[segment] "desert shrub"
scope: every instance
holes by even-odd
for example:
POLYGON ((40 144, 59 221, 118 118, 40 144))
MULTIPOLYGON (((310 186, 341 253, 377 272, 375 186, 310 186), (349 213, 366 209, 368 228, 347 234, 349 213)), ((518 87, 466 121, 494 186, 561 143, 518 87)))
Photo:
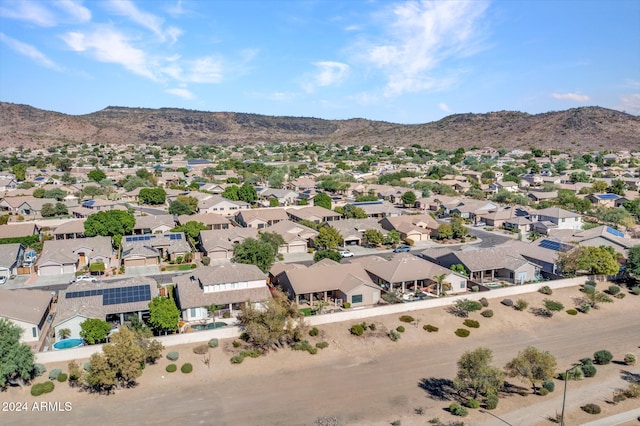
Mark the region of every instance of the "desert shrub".
POLYGON ((167 365, 165 369, 167 373, 172 373, 178 370, 176 364, 172 364, 174 363, 167 365))
POLYGON ((43 394, 52 392, 54 390, 55 386, 53 382, 49 381, 41 383, 35 384, 31 387, 31 388, 30 392, 32 396, 39 396, 43 394))
POLYGON ((373 331, 377 330, 376 329, 376 325, 375 323, 371 323, 370 325, 369 323, 369 329, 373 331))
POLYGON ((412 316, 408 315, 403 315, 398 319, 402 322, 407 323, 411 323, 415 321, 415 320, 412 316))
POLYGON ((303 341, 297 343, 293 345, 292 349, 295 350, 301 350, 309 352, 311 354, 317 354, 317 347, 312 346, 307 340, 303 340, 303 341))
POLYGON ((589 403, 581 407, 582 410, 589 414, 599 414, 601 413, 601 409, 599 405, 593 403, 589 403))
POLYGON ((481 307, 485 307, 485 308, 489 306, 489 303, 486 297, 482 297, 479 301, 479 303, 483 306, 481 307))
POLYGON ((588 365, 584 365, 581 367, 584 374, 584 377, 593 377, 596 375, 597 371, 596 367, 592 364, 586 364, 588 365))
POLYGON ((504 306, 511 307, 514 305, 513 301, 510 299, 503 299, 500 303, 504 305, 504 306))
POLYGON ((489 309, 488 309, 481 312, 481 315, 486 318, 491 318, 493 315, 493 311, 489 309))
POLYGON ((319 329, 317 327, 313 327, 309 332, 309 335, 313 337, 318 336, 319 332, 319 329))
POLYGON ((193 371, 193 367, 191 363, 184 363, 181 367, 181 372, 187 374, 191 373, 193 371))
POLYGON ((240 355, 244 357, 257 358, 261 356, 261 354, 259 351, 255 350, 245 350, 241 352, 240 355))
POLYGON ((42 376, 47 370, 45 365, 40 363, 35 363, 34 366, 34 376, 37 377, 42 376))
POLYGON ((351 334, 357 336, 362 336, 364 333, 365 328, 361 325, 363 324, 356 324, 352 326, 350 330, 351 334))
POLYGON ((605 365, 610 363, 613 358, 612 353, 606 350, 601 350, 596 352, 595 351, 593 358, 595 363, 601 365, 605 365))
POLYGON ((624 360, 625 364, 630 365, 635 365, 637 361, 637 358, 635 354, 631 353, 627 353, 624 358, 624 360))
POLYGON ((480 323, 478 321, 470 319, 466 319, 463 324, 468 327, 471 328, 478 328, 480 327, 480 323))
POLYGON ((622 298, 626 297, 626 294, 625 293, 619 293, 614 296, 614 297, 618 299, 624 299, 622 298))
POLYGON ((216 348, 219 346, 219 342, 217 338, 213 338, 208 341, 208 346, 211 348, 216 348))
POLYGON ((633 383, 629 384, 627 388, 623 391, 624 396, 628 398, 636 398, 640 397, 640 382, 636 382, 638 383, 633 383))
POLYGON ((549 310, 550 311, 559 311, 564 310, 564 306, 562 303, 552 300, 548 299, 544 299, 543 303, 544 303, 545 308, 549 310))
POLYGON ((230 358, 230 362, 233 364, 239 364, 243 362, 244 358, 244 357, 240 355, 236 355, 230 358))
POLYGON ((60 373, 57 378, 58 382, 62 383, 66 381, 68 377, 69 376, 65 373, 60 373))
POLYGON ((548 392, 554 392, 555 388, 555 382, 551 381, 545 381, 541 384, 543 388, 548 390, 548 392))
POLYGON ((86 371, 90 371, 91 369, 91 365, 90 361, 86 361, 83 365, 83 369, 86 371))
POLYGON ((614 404, 616 404, 623 401, 627 399, 626 394, 625 396, 624 392, 618 392, 614 393, 612 400, 614 404))
POLYGON ((423 328, 424 330, 431 333, 432 332, 436 332, 440 329, 439 328, 430 324, 426 324, 428 325, 424 325, 423 328))
POLYGON ((630 292, 635 295, 640 295, 640 286, 635 286, 630 289, 630 292))
POLYGON ((529 305, 527 301, 523 299, 518 299, 515 304, 514 306, 516 310, 521 311, 523 311, 527 309, 528 305, 529 305))
POLYGON ((401 335, 400 333, 394 330, 390 330, 388 333, 388 338, 389 336, 390 340, 394 341, 394 342, 400 339, 401 335))
POLYGON ((471 312, 478 311, 482 309, 482 306, 480 302, 475 301, 467 299, 459 299, 461 300, 457 300, 455 304, 458 309, 466 313, 471 312))
POLYGON ((329 343, 325 341, 322 341, 315 344, 316 348, 320 349, 324 349, 328 347, 329 345, 329 343))
POLYGON ((450 413, 454 415, 463 417, 467 415, 468 413, 467 409, 459 404, 455 402, 450 404, 449 409, 450 413))
POLYGON ((545 286, 542 287, 537 291, 545 295, 552 295, 553 292, 551 288, 550 287, 545 285, 545 286))
POLYGON ((479 292, 479 286, 475 285, 474 284, 471 288, 472 292, 479 292))
POLYGON ((466 407, 473 409, 476 409, 480 407, 480 402, 476 399, 472 398, 465 402, 466 407))
POLYGON ((589 279, 591 280, 587 280, 584 285, 586 286, 590 286, 595 288, 597 286, 597 282, 594 280, 593 280, 589 279))
POLYGON ((396 328, 396 332, 397 331, 401 333, 404 333, 405 331, 405 327, 403 326, 399 326, 396 328))
POLYGON ((591 310, 591 306, 588 302, 584 302, 580 304, 580 305, 577 309, 581 312, 586 314, 587 313, 591 310))
POLYGON ((583 365, 593 365, 593 360, 590 358, 582 358, 581 360, 580 358, 580 363, 583 365))
POLYGON ((62 370, 58 368, 55 368, 50 371, 48 376, 50 380, 56 380, 58 377, 62 372, 62 370))
POLYGON ((350 308, 351 304, 350 302, 344 302, 343 305, 344 308, 346 309, 350 308))
POLYGON ((237 348, 241 346, 243 344, 240 341, 236 340, 235 339, 232 343, 232 346, 235 348, 237 348))
POLYGON ((201 355, 208 353, 209 349, 210 349, 208 344, 203 344, 196 346, 193 348, 193 352, 196 354, 201 355))
POLYGON ((458 328, 455 332, 456 335, 460 337, 467 337, 470 335, 470 331, 466 329, 458 328))
POLYGON ((565 380, 565 376, 566 376, 566 380, 580 380, 584 379, 584 374, 582 370, 583 366, 577 366, 567 372, 561 372, 559 375, 560 380, 565 380))
POLYGON ((541 396, 545 396, 549 394, 549 390, 543 387, 542 387, 537 390, 537 394, 541 396))
POLYGON ((610 285, 607 290, 607 291, 609 294, 614 296, 620 293, 620 287, 616 285, 610 285))
POLYGON ((543 318, 550 318, 553 316, 553 312, 545 308, 535 307, 534 307, 530 309, 530 312, 536 316, 543 318))
POLYGON ((491 393, 487 395, 485 402, 485 407, 490 410, 497 408, 497 407, 499 400, 499 396, 493 393, 491 393))
POLYGON ((167 353, 166 358, 171 361, 177 361, 179 357, 179 352, 175 351, 172 351, 167 353))
POLYGON ((572 315, 577 315, 578 311, 574 309, 568 309, 566 312, 567 314, 572 315))
POLYGON ((594 293, 596 290, 595 286, 590 285, 586 284, 582 287, 581 291, 585 293, 594 293))

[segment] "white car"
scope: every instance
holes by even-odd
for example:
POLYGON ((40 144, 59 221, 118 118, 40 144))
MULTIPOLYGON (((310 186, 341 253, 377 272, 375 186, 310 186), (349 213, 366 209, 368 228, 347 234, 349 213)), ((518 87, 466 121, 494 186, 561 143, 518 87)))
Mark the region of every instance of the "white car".
POLYGON ((339 251, 340 254, 343 258, 352 257, 354 256, 354 253, 347 250, 343 250, 339 251))
POLYGON ((74 279, 71 280, 71 282, 81 281, 86 280, 84 281, 97 282, 96 278, 91 276, 83 275, 79 275, 81 276, 78 276, 74 279))
POLYGON ((0 285, 4 284, 7 280, 7 277, 5 276, 0 276, 0 285))

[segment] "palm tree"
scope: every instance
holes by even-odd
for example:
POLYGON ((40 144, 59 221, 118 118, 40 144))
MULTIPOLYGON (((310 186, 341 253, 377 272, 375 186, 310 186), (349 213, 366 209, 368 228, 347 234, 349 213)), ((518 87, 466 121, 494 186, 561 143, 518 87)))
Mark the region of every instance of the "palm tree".
POLYGON ((71 334, 71 330, 68 328, 64 328, 59 330, 58 335, 60 339, 61 340, 68 339, 71 334))
POLYGON ((450 285, 448 282, 444 281, 446 277, 446 274, 440 274, 442 275, 434 276, 433 278, 436 282, 437 286, 436 288, 438 298, 439 297, 440 297, 443 287, 447 286, 448 285, 450 289, 450 285))

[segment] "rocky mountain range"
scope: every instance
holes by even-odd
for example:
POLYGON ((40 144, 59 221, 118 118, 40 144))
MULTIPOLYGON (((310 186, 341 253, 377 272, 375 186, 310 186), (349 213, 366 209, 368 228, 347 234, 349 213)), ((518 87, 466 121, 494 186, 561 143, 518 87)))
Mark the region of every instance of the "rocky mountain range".
POLYGON ((409 145, 416 144, 433 149, 448 149, 477 147, 528 148, 556 149, 567 152, 635 150, 640 148, 640 117, 602 107, 585 107, 539 114, 505 111, 482 114, 455 114, 434 122, 410 125, 360 119, 334 120, 300 117, 286 117, 227 112, 210 112, 170 108, 153 109, 110 106, 100 111, 84 115, 71 115, 38 109, 31 106, 0 102, 0 147, 34 147, 72 143, 98 143, 113 144, 136 143, 183 144, 241 144, 263 142, 301 142, 384 145, 409 145))

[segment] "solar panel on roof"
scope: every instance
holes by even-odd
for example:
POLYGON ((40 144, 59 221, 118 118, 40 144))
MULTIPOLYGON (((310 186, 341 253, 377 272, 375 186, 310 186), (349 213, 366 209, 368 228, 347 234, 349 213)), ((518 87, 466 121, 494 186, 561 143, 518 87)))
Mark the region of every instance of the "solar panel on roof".
POLYGON ((606 232, 618 237, 624 237, 624 233, 615 229, 610 227, 606 227, 606 232))
POLYGON ((539 243, 539 246, 543 248, 552 250, 557 251, 561 250, 560 249, 561 245, 559 242, 545 239, 539 243))
POLYGON ((150 285, 145 285, 104 289, 103 294, 103 305, 108 305, 124 303, 132 303, 151 300, 151 296, 150 285))

